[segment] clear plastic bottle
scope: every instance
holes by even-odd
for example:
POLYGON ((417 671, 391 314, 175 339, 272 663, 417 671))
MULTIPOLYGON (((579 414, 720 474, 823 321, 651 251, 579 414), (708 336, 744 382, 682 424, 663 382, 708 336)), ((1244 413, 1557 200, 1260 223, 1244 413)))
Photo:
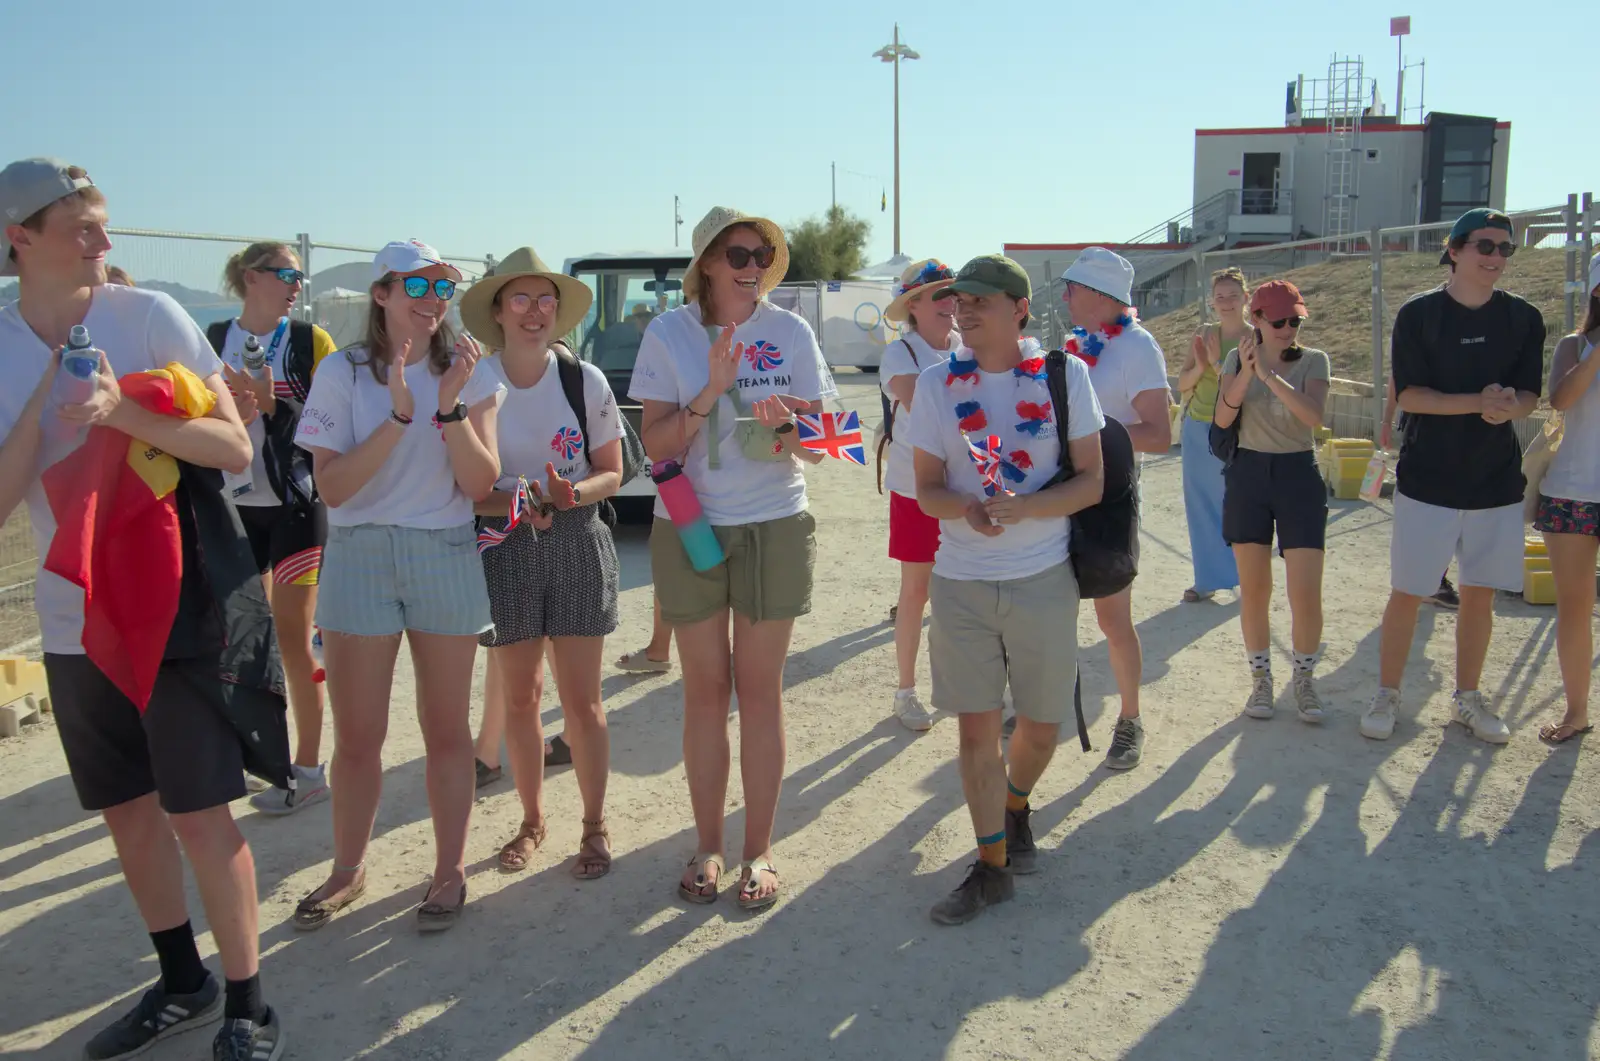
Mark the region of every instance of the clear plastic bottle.
POLYGON ((248 375, 256 379, 264 379, 267 373, 267 353, 253 334, 246 337, 241 360, 248 375))
POLYGON ((72 327, 67 345, 61 353, 61 365, 52 383, 48 412, 43 421, 44 438, 41 467, 49 467, 78 447, 87 435, 89 426, 62 420, 57 414, 62 405, 81 404, 94 395, 95 378, 99 365, 99 351, 94 349, 87 328, 81 324, 72 327))

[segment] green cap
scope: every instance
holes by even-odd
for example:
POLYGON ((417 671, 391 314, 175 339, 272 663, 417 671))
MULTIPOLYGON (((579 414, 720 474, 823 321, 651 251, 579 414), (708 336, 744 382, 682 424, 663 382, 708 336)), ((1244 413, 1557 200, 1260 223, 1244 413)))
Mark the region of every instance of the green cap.
MULTIPOLYGON (((1464 241, 1475 231, 1490 228, 1500 228, 1514 236, 1514 228, 1511 219, 1503 212, 1487 208, 1474 208, 1463 213, 1454 224, 1450 232, 1447 242, 1464 241)), ((1448 246, 1445 246, 1439 264, 1449 264, 1451 260, 1448 246)))
POLYGON ((979 295, 1005 294, 1017 299, 1031 299, 1031 282, 1026 270, 1016 262, 1002 255, 985 255, 970 260, 958 272, 952 284, 932 297, 936 299, 950 297, 957 292, 979 295))

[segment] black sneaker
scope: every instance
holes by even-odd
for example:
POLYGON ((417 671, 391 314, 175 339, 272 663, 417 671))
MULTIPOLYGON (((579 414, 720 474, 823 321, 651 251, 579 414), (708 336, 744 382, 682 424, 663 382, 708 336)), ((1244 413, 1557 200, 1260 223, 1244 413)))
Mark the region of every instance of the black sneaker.
POLYGON ((1007 810, 1005 816, 1006 847, 1009 867, 1013 874, 1026 875, 1036 872, 1036 848, 1030 824, 1031 806, 1025 805, 1020 811, 1007 810))
POLYGON ((271 1007, 267 1007, 262 1025, 246 1019, 228 1019, 213 1041, 212 1056, 214 1061, 277 1061, 284 1054, 285 1040, 278 1017, 271 1007))
POLYGON ((952 925, 965 923, 974 919, 988 906, 1012 899, 1014 895, 1014 882, 1011 867, 994 867, 980 860, 973 863, 961 885, 946 898, 932 908, 929 915, 937 924, 952 925))
POLYGON ((1142 746, 1144 742, 1144 732, 1141 719, 1137 718, 1119 718, 1114 727, 1114 737, 1105 760, 1106 767, 1115 770, 1127 770, 1137 766, 1142 758, 1142 746))
POLYGON ((1442 578, 1438 591, 1429 600, 1437 606, 1452 610, 1459 609, 1460 599, 1457 591, 1448 578, 1442 578))
POLYGON ((92 1038, 86 1046, 83 1055, 85 1061, 115 1061, 144 1054, 158 1042, 212 1023, 222 1017, 224 1002, 218 981, 208 973, 200 990, 190 994, 167 993, 159 984, 147 990, 133 1009, 92 1038))

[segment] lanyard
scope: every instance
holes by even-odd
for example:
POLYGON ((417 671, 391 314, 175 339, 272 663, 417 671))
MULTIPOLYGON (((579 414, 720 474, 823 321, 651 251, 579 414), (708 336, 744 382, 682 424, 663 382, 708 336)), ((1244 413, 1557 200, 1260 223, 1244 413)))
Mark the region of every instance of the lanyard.
POLYGON ((286 316, 281 318, 277 328, 273 334, 272 339, 268 347, 266 358, 268 365, 277 365, 276 355, 287 331, 290 321, 286 316))

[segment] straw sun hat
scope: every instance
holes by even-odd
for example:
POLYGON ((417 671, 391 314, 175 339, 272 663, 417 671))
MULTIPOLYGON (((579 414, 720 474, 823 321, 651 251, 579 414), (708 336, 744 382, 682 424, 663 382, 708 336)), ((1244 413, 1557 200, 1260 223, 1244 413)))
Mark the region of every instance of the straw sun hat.
POLYGON ((513 251, 497 264, 493 272, 473 284, 463 297, 460 307, 462 322, 472 335, 492 349, 503 349, 505 345, 504 329, 494 318, 494 298, 508 283, 524 277, 541 277, 551 282, 556 288, 559 303, 551 331, 552 338, 564 337, 586 316, 593 302, 593 294, 587 285, 577 278, 550 270, 533 249, 525 246, 513 251))
POLYGON ((911 263, 904 271, 899 282, 894 289, 894 298, 884 312, 884 317, 892 323, 903 323, 909 318, 909 302, 920 296, 929 295, 951 285, 954 281, 954 272, 948 266, 936 259, 927 259, 911 263))
POLYGON ((750 224, 760 231, 763 240, 775 249, 773 264, 764 271, 758 290, 763 297, 778 286, 787 272, 789 261, 789 252, 784 234, 780 226, 768 219, 748 216, 735 209, 726 207, 714 207, 695 227, 692 234, 692 247, 694 255, 687 268, 683 285, 684 295, 687 300, 696 300, 699 294, 700 274, 698 267, 705 252, 723 231, 737 224, 750 224))

